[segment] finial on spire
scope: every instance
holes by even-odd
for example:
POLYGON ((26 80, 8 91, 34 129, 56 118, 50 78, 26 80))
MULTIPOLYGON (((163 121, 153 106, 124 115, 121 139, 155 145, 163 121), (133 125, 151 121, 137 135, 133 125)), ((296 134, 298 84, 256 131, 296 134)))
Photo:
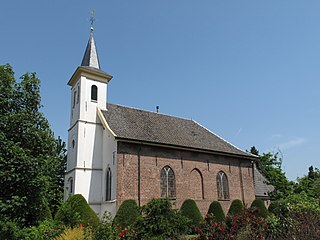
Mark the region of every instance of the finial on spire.
POLYGON ((95 13, 94 9, 91 9, 90 14, 90 19, 91 27, 91 31, 92 33, 94 29, 93 25, 94 25, 95 18, 94 17, 94 13, 95 13))

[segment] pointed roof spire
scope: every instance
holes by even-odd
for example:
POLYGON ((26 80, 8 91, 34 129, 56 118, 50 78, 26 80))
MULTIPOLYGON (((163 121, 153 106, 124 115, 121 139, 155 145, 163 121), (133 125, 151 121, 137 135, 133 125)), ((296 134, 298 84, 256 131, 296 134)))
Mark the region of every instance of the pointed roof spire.
POLYGON ((100 66, 97 52, 93 35, 94 27, 93 29, 94 16, 94 12, 92 9, 91 14, 90 22, 91 22, 90 36, 85 52, 81 65, 82 66, 87 66, 95 68, 100 69, 100 66))

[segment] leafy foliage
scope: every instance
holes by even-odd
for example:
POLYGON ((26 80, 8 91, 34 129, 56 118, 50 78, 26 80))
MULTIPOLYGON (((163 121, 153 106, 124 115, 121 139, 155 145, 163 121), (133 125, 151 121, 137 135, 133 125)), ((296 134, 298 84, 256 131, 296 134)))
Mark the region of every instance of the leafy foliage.
POLYGON ((240 215, 243 213, 244 207, 243 202, 241 200, 237 199, 236 199, 234 200, 233 200, 229 209, 228 214, 229 216, 240 215))
POLYGON ((302 193, 302 192, 306 193, 307 196, 314 198, 320 198, 320 170, 316 168, 314 170, 313 166, 310 166, 309 169, 308 175, 305 176, 297 179, 299 181, 298 182, 294 187, 294 193, 302 193))
POLYGON ((203 224, 198 228, 196 230, 199 235, 198 239, 220 239, 218 240, 244 239, 248 240, 265 239, 266 233, 268 228, 266 223, 264 219, 256 217, 251 209, 244 209, 241 215, 231 215, 227 216, 226 221, 220 222, 216 222, 216 221, 213 215, 207 215, 207 216, 203 224))
POLYGON ((88 224, 95 227, 99 225, 99 219, 96 214, 90 207, 84 198, 81 194, 77 194, 69 197, 66 202, 63 203, 59 209, 55 217, 55 220, 64 223, 66 226, 73 227, 80 224, 88 224))
POLYGON ((258 217, 266 218, 268 215, 268 211, 265 205, 263 200, 261 199, 256 199, 252 202, 251 207, 253 210, 255 215, 258 217))
POLYGON ((134 224, 139 216, 140 216, 140 212, 138 207, 136 201, 132 199, 131 199, 123 201, 123 202, 120 206, 114 219, 113 223, 117 226, 124 228, 134 224))
POLYGON ((208 212, 208 216, 209 215, 211 214, 217 222, 223 222, 225 219, 225 215, 220 203, 218 201, 214 201, 210 204, 208 212))
POLYGON ((191 220, 191 224, 194 226, 196 226, 201 222, 203 221, 203 218, 197 206, 195 201, 191 199, 188 199, 184 201, 180 209, 182 215, 186 217, 191 220))
POLYGON ((59 188, 56 179, 58 170, 62 164, 60 156, 57 153, 57 143, 50 128, 49 123, 41 112, 40 82, 35 73, 28 73, 23 75, 19 83, 16 82, 11 66, 9 64, 0 66, 0 170, 0 214, 4 215, 12 221, 16 222, 21 226, 25 226, 34 225, 43 220, 41 213, 46 203, 59 202, 63 193, 63 189, 59 188))
POLYGON ((135 228, 137 232, 137 239, 151 239, 156 237, 159 239, 164 239, 168 238, 173 239, 177 239, 180 235, 185 234, 188 230, 187 225, 190 223, 188 219, 183 216, 178 212, 172 208, 170 200, 161 198, 163 199, 151 199, 147 204, 142 207, 142 217, 138 219, 135 228))
MULTIPOLYGON (((290 193, 293 185, 293 183, 289 181, 285 175, 285 174, 282 169, 282 157, 280 156, 280 152, 272 153, 268 152, 270 153, 263 153, 263 154, 258 157, 260 157, 258 163, 257 161, 257 166, 258 170, 262 173, 262 175, 266 177, 268 181, 268 184, 274 186, 275 190, 271 193, 269 193, 274 200, 279 199, 286 196, 286 195, 290 193)), ((258 155, 259 151, 254 147, 252 147, 250 151, 253 154, 258 155)))
POLYGON ((13 239, 11 240, 19 239, 18 237, 18 233, 19 229, 17 225, 13 222, 8 221, 2 218, 0 218, 0 239, 13 239))
POLYGON ((113 240, 114 238, 114 234, 112 222, 112 218, 110 214, 111 213, 105 212, 103 216, 102 220, 99 225, 98 225, 94 231, 94 239, 99 240, 113 240))

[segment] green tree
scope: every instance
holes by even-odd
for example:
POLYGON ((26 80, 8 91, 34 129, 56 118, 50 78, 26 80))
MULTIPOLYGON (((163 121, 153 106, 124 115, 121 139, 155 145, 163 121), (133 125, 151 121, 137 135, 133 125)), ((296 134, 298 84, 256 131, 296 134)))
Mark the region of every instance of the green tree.
POLYGON ((294 193, 299 193, 299 194, 304 192, 308 196, 312 198, 319 199, 320 199, 320 170, 316 168, 314 170, 313 166, 310 166, 309 169, 308 175, 305 176, 297 179, 297 183, 294 187, 294 193))
POLYGON ((12 68, 9 64, 0 66, 0 187, 0 215, 4 216, 11 221, 15 221, 21 226, 33 225, 41 221, 43 208, 55 198, 58 196, 52 192, 56 191, 57 185, 55 180, 58 169, 61 165, 61 159, 57 151, 58 145, 50 128, 48 121, 40 111, 41 106, 40 87, 40 82, 35 73, 27 73, 22 76, 20 82, 16 82, 12 68))
MULTIPOLYGON (((259 156, 259 160, 257 162, 257 167, 261 174, 266 177, 268 181, 267 183, 273 186, 274 186, 275 190, 273 192, 269 193, 273 200, 279 199, 283 197, 292 192, 293 182, 289 181, 286 176, 282 169, 282 158, 280 154, 280 152, 272 153, 268 152, 270 153, 263 153, 263 154, 259 156)), ((253 154, 257 154, 260 152, 254 147, 252 147, 250 151, 253 154)))

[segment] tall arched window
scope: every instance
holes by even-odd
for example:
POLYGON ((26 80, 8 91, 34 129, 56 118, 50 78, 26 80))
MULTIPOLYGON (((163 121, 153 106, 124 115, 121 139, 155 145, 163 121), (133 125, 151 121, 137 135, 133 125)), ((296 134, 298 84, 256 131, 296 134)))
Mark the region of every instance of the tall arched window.
POLYGON ((221 200, 227 200, 231 197, 229 197, 229 193, 228 180, 226 174, 222 171, 220 171, 217 175, 217 185, 218 199, 221 200))
POLYGON ((106 201, 110 201, 111 199, 111 187, 112 185, 111 186, 112 177, 111 170, 112 169, 108 168, 106 174, 106 201))
POLYGON ((167 166, 163 168, 160 173, 160 185, 161 197, 166 197, 170 199, 175 199, 176 197, 176 192, 175 175, 172 169, 168 166, 167 166))
POLYGON ((96 85, 92 85, 91 88, 91 100, 96 101, 97 101, 97 93, 98 95, 97 86, 96 85))

